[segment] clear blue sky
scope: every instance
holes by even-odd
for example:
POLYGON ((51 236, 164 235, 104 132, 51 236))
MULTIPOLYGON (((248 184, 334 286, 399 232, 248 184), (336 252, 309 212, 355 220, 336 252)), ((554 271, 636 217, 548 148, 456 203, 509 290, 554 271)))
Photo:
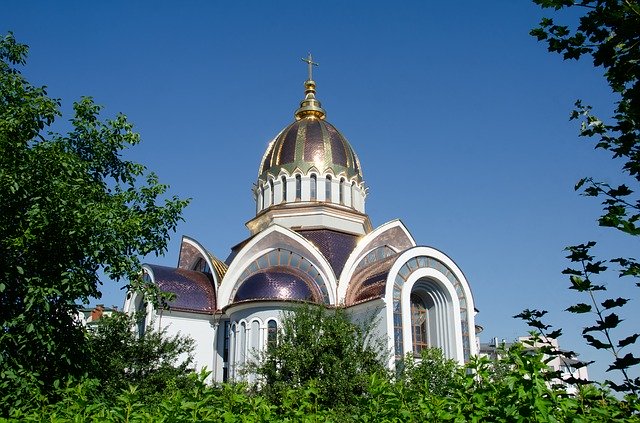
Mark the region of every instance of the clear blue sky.
MULTIPOLYGON (((223 260, 231 247, 249 234, 243 224, 255 215, 251 187, 257 176, 257 168, 268 141, 290 122, 302 96, 306 67, 299 59, 310 50, 320 65, 314 74, 329 121, 342 131, 359 155, 370 190, 366 208, 375 226, 400 217, 419 244, 437 247, 455 260, 465 273, 473 289, 483 341, 496 337, 510 340, 527 332, 526 326, 511 317, 527 307, 550 310, 549 322, 566 330, 560 344, 578 350, 585 359, 599 359, 600 365, 589 368, 593 377, 602 378, 607 359, 583 344, 578 333, 588 322, 561 311, 581 298, 566 288, 564 246, 595 239, 603 256, 635 255, 638 241, 596 226, 598 202, 573 193, 573 184, 587 174, 615 183, 620 181, 619 164, 577 136, 578 125, 567 120, 575 99, 582 98, 604 116, 609 116, 613 102, 600 71, 587 62, 564 62, 527 34, 545 13, 527 1, 388 2, 192 1, 173 2, 87 1, 48 2, 24 0, 4 3, 0 17, 0 31, 13 30, 18 40, 31 46, 26 74, 32 83, 48 85, 50 96, 62 98, 66 121, 72 102, 87 94, 106 107, 107 117, 123 111, 143 136, 143 143, 127 154, 158 173, 162 182, 171 184, 171 193, 193 198, 164 258, 149 257, 149 262, 175 266, 181 234, 193 236, 223 260)), ((121 306, 125 294, 108 281, 101 302, 121 306)), ((626 311, 627 334, 639 324, 640 308, 633 305, 626 311)), ((612 275, 605 282, 616 289, 631 284, 612 275)), ((615 292, 630 297, 631 289, 615 292)))

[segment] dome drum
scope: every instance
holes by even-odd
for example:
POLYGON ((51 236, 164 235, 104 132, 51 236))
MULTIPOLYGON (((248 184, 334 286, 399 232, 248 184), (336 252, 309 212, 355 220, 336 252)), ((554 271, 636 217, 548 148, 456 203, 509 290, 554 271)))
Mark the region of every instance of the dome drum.
POLYGON ((330 173, 322 174, 312 169, 307 175, 297 171, 291 176, 283 171, 276 177, 268 174, 266 180, 259 180, 258 185, 254 185, 254 196, 256 203, 256 215, 270 207, 288 203, 310 203, 318 202, 343 206, 354 209, 363 214, 366 195, 366 190, 363 183, 357 183, 356 178, 348 179, 341 175, 336 176, 330 173))

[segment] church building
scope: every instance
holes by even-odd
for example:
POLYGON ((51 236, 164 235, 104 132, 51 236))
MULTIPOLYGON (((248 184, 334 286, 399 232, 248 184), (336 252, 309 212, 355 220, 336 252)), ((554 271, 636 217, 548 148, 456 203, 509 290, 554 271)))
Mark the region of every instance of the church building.
POLYGON ((124 304, 127 312, 146 311, 146 319, 139 327, 166 328, 168 335, 179 333, 191 336, 196 342, 194 357, 197 369, 207 367, 214 381, 239 380, 244 365, 275 340, 285 312, 298 304, 311 303, 329 308, 344 307, 351 319, 373 319, 375 335, 387 342, 390 368, 407 353, 419 354, 426 347, 439 347, 447 357, 462 363, 477 353, 472 292, 463 272, 446 254, 432 247, 418 245, 401 220, 393 220, 374 228, 364 209, 368 191, 358 156, 343 134, 326 120, 326 113, 316 98, 316 87, 311 70, 315 63, 308 57, 309 75, 305 83, 304 98, 295 112, 295 120, 276 135, 262 156, 253 190, 257 213, 247 223, 248 237, 232 247, 226 259, 218 258, 194 238, 183 236, 176 268, 145 263, 143 270, 146 280, 175 295, 167 309, 154 309, 137 293, 131 293, 124 304))

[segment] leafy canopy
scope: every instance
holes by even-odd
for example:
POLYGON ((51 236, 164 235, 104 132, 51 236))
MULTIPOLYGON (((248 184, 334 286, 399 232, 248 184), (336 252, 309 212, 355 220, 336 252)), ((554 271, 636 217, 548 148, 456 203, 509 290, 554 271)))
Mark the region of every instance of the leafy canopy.
POLYGON ((165 330, 157 331, 148 326, 141 335, 135 329, 137 325, 136 317, 120 312, 115 312, 110 316, 101 318, 92 324, 88 332, 89 348, 86 352, 89 356, 88 377, 99 380, 102 386, 101 393, 109 400, 114 400, 123 390, 127 390, 130 385, 135 386, 140 395, 151 401, 155 398, 160 399, 168 390, 186 386, 190 383, 189 374, 194 372, 191 368, 194 343, 193 339, 179 335, 168 336, 165 330))
POLYGON ((78 309, 77 303, 100 297, 99 270, 115 280, 126 280, 137 289, 148 290, 140 279, 140 257, 150 253, 161 254, 166 250, 170 232, 174 230, 188 201, 175 197, 164 199, 167 186, 159 183, 157 177, 142 165, 124 159, 124 150, 140 142, 140 138, 124 115, 119 114, 113 119, 100 120, 101 108, 88 97, 74 103, 70 133, 64 134, 46 132, 60 114, 60 100, 48 98, 45 88, 31 85, 19 71, 25 65, 28 49, 10 33, 0 39, 0 338, 0 392, 18 395, 28 381, 49 388, 58 380, 84 372, 86 342, 84 331, 74 317, 78 309))
MULTIPOLYGON (((586 56, 591 58, 594 67, 602 68, 607 82, 616 99, 613 116, 607 121, 592 114, 592 108, 578 100, 570 118, 581 120, 580 136, 596 140, 596 148, 609 152, 613 158, 621 162, 622 178, 626 183, 601 182, 591 177, 582 178, 574 187, 585 195, 602 199, 603 213, 598 221, 601 226, 611 227, 631 236, 640 236, 640 198, 637 194, 640 183, 640 6, 636 0, 533 0, 536 4, 559 11, 566 8, 579 13, 579 22, 575 28, 558 24, 551 18, 544 18, 530 34, 547 43, 549 51, 559 53, 566 59, 580 59, 586 56)), ((585 327, 582 334, 587 343, 597 349, 609 350, 614 358, 609 370, 621 371, 623 382, 606 381, 613 389, 630 394, 635 402, 640 396, 640 377, 633 377, 640 367, 640 357, 630 351, 640 334, 636 332, 617 340, 616 330, 623 320, 619 315, 620 311, 631 299, 615 296, 603 299, 599 297, 608 290, 607 284, 599 281, 611 264, 617 267, 619 277, 631 277, 639 287, 640 264, 634 257, 619 257, 608 260, 599 260, 590 252, 597 243, 591 241, 566 248, 572 266, 563 271, 570 277, 570 289, 587 295, 588 303, 581 302, 569 307, 567 311, 578 314, 593 315, 596 324, 585 327)), ((541 312, 526 310, 521 316, 542 333, 550 327, 540 322, 541 312)), ((552 337, 560 334, 556 330, 552 337)))
POLYGON ((277 342, 269 346, 263 356, 258 358, 257 363, 249 367, 249 371, 255 371, 261 378, 259 385, 263 394, 277 402, 290 387, 313 387, 321 401, 326 404, 339 405, 352 405, 357 397, 365 392, 372 374, 385 372, 384 359, 386 355, 379 341, 372 336, 369 325, 353 323, 343 309, 326 310, 322 307, 301 306, 283 316, 282 326, 277 334, 277 342))

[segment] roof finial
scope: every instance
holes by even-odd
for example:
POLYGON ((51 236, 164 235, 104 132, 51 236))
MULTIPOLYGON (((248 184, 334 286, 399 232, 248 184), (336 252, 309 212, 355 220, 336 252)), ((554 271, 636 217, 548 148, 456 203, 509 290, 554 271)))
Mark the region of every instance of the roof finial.
POLYGON ((312 76, 312 72, 313 66, 319 66, 319 63, 313 61, 313 59, 311 54, 309 51, 307 59, 303 58, 300 59, 308 64, 308 80, 311 81, 313 80, 312 76))
POLYGON ((315 97, 315 82, 312 74, 313 66, 319 66, 318 62, 314 62, 310 51, 307 58, 302 58, 301 60, 308 64, 308 78, 305 82, 305 99, 300 103, 300 107, 294 114, 297 121, 306 117, 324 119, 326 114, 319 101, 315 97))

